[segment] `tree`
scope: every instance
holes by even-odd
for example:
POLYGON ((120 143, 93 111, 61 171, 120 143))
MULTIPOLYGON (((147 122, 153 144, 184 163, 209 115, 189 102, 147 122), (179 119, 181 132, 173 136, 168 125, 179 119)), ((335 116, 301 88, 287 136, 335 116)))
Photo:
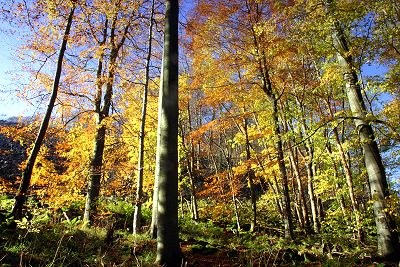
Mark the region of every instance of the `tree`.
POLYGON ((66 26, 63 37, 62 43, 60 48, 57 62, 57 66, 52 87, 52 91, 47 108, 40 127, 38 134, 34 143, 34 145, 22 174, 22 181, 19 189, 17 194, 15 198, 15 202, 13 207, 12 212, 14 219, 19 220, 22 218, 22 211, 23 207, 29 187, 35 162, 46 134, 47 129, 49 125, 51 115, 57 96, 61 75, 62 69, 62 65, 70 31, 76 6, 76 1, 72 1, 72 6, 68 17, 66 26))
POLYGON ((159 99, 159 113, 157 146, 156 179, 158 184, 157 199, 157 263, 164 266, 180 266, 181 262, 178 233, 178 126, 178 27, 179 5, 178 0, 166 0, 166 6, 165 17, 164 48, 160 90, 159 99))
MULTIPOLYGON (((362 96, 358 78, 347 38, 339 21, 334 19, 332 26, 332 33, 333 43, 337 52, 337 59, 341 68, 346 85, 346 92, 356 128, 361 142, 365 163, 368 175, 377 231, 378 237, 378 254, 387 259, 395 259, 399 257, 399 246, 396 234, 394 230, 395 223, 390 215, 386 210, 386 199, 390 194, 385 171, 381 156, 374 134, 372 127, 368 121, 367 116, 367 110, 362 96)), ((335 12, 334 1, 328 0, 325 2, 328 16, 335 12)))
POLYGON ((141 225, 141 207, 143 191, 143 177, 144 149, 145 129, 147 109, 147 103, 148 91, 150 76, 150 68, 152 48, 153 30, 154 5, 155 0, 153 0, 151 10, 149 30, 148 43, 148 52, 146 60, 145 73, 145 82, 144 86, 142 107, 140 128, 139 139, 138 164, 137 179, 137 183, 135 205, 134 217, 133 222, 133 233, 135 234, 139 233, 141 225))
MULTIPOLYGON (((125 42, 133 20, 134 15, 136 10, 134 9, 128 17, 122 27, 121 32, 121 36, 118 41, 117 34, 120 29, 117 28, 117 22, 120 20, 119 13, 121 6, 121 2, 119 1, 113 6, 111 22, 109 43, 110 49, 108 67, 108 75, 104 82, 102 75, 104 55, 104 51, 102 51, 98 62, 96 85, 97 89, 96 96, 94 101, 96 118, 96 129, 93 152, 90 167, 91 171, 88 183, 84 215, 84 221, 88 223, 91 220, 92 214, 96 210, 97 202, 100 192, 100 184, 102 175, 103 159, 107 126, 107 119, 110 115, 110 111, 113 94, 114 81, 117 73, 117 61, 119 53, 125 42), (105 85, 105 91, 103 97, 103 85, 105 85)), ((105 21, 103 39, 99 44, 102 50, 107 38, 108 18, 105 21)))
MULTIPOLYGON (((276 139, 275 146, 283 192, 282 202, 283 204, 283 216, 285 232, 285 238, 289 239, 293 239, 293 227, 288 184, 288 179, 286 166, 284 160, 284 153, 282 137, 282 131, 280 128, 278 108, 279 95, 271 80, 271 65, 268 64, 269 60, 266 55, 269 52, 267 47, 264 46, 262 40, 265 37, 262 32, 258 34, 256 26, 261 23, 263 7, 258 5, 258 3, 250 1, 246 1, 246 6, 250 22, 250 28, 254 44, 253 43, 257 60, 258 72, 261 78, 261 88, 266 95, 272 106, 272 129, 274 136, 276 139)), ((266 9, 271 8, 268 6, 263 8, 266 9)))

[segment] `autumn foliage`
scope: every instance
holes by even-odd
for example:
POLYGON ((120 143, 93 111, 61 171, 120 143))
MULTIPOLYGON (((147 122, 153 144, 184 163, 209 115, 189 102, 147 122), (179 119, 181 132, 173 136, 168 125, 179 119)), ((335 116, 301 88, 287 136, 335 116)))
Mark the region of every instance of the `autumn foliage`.
MULTIPOLYGON (((392 234, 399 235, 399 198, 400 92, 398 73, 400 69, 399 11, 395 1, 336 1, 202 0, 183 3, 185 15, 180 26, 179 115, 179 188, 180 212, 191 216, 195 221, 212 221, 234 229, 235 235, 252 223, 253 231, 266 235, 272 229, 288 239, 316 236, 352 239, 357 246, 378 246, 375 239, 377 231, 373 210, 376 199, 370 189, 371 180, 365 153, 365 141, 360 134, 359 117, 351 108, 349 72, 356 78, 364 108, 362 120, 371 127, 383 164, 385 195, 381 197, 383 213, 389 218, 392 234), (346 41, 346 49, 338 49, 338 39, 346 41), (345 69, 341 58, 347 61, 349 68, 345 69)), ((17 90, 21 98, 40 107, 40 99, 50 91, 56 51, 70 4, 77 5, 57 101, 51 123, 33 171, 29 196, 56 214, 63 208, 79 203, 83 208, 89 177, 94 173, 91 168, 96 132, 100 128, 105 128, 104 151, 102 156, 100 198, 99 202, 117 199, 132 204, 136 190, 142 100, 146 76, 146 58, 151 1, 13 1, 1 8, 10 12, 2 17, 21 27, 28 33, 17 53, 23 63, 24 85, 17 90), (112 87, 109 112, 99 120, 99 112, 107 100, 108 85, 112 87)), ((164 3, 155 0, 153 46, 150 56, 147 109, 144 137, 143 198, 139 201, 147 208, 153 208, 152 199, 156 169, 157 125, 163 30, 164 3)), ((1 126, 0 134, 23 148, 25 159, 32 146, 43 108, 39 108, 36 119, 21 118, 17 124, 1 126)), ((0 174, 0 193, 15 195, 21 176, 0 174)), ((13 150, 0 148, 0 157, 6 157, 13 150)), ((21 171, 26 161, 20 161, 17 166, 21 171)))

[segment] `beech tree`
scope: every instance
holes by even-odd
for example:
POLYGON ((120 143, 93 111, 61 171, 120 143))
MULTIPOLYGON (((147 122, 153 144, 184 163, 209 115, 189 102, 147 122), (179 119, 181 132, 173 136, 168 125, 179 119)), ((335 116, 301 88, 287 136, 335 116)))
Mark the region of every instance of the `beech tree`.
MULTIPOLYGON (((100 185, 102 174, 104 148, 107 128, 106 119, 109 117, 113 93, 114 82, 117 71, 117 61, 121 48, 124 44, 130 29, 132 27, 132 23, 136 9, 132 10, 127 19, 121 28, 121 35, 119 38, 118 33, 117 24, 119 20, 119 14, 121 7, 121 1, 117 1, 112 7, 113 11, 110 20, 110 30, 109 41, 108 43, 110 47, 109 57, 107 78, 103 80, 103 67, 104 51, 102 51, 98 61, 96 85, 97 89, 95 99, 96 129, 93 152, 90 167, 90 177, 88 182, 87 193, 84 215, 84 221, 90 222, 92 213, 95 212, 100 190, 100 185), (103 85, 105 87, 105 91, 103 95, 103 85)), ((104 46, 108 36, 107 32, 108 28, 108 16, 105 21, 103 40, 98 44, 104 46)))
MULTIPOLYGON (((352 56, 350 52, 350 46, 339 21, 334 18, 332 26, 332 37, 334 45, 337 51, 337 59, 341 68, 346 85, 346 91, 351 111, 354 117, 354 121, 363 151, 366 169, 367 169, 373 205, 378 236, 378 254, 385 258, 390 259, 398 258, 399 248, 398 240, 394 228, 395 224, 390 214, 386 211, 386 198, 390 195, 389 188, 386 178, 385 170, 377 143, 376 143, 373 129, 367 119, 367 110, 361 92, 357 75, 352 56)), ((335 12, 335 2, 329 0, 325 2, 327 10, 328 16, 335 12)))
POLYGON ((164 47, 161 80, 159 99, 159 105, 157 147, 156 174, 156 180, 158 184, 157 197, 157 257, 156 262, 161 265, 166 266, 179 266, 181 262, 178 234, 178 127, 178 27, 179 5, 178 0, 166 0, 165 20, 164 47))
POLYGON ((137 180, 135 207, 133 223, 133 234, 139 233, 141 225, 141 208, 143 191, 142 186, 143 188, 144 149, 145 129, 147 109, 147 102, 149 86, 150 76, 150 68, 152 48, 153 35, 154 13, 154 5, 155 0, 152 0, 148 40, 148 52, 146 60, 145 73, 145 81, 143 93, 143 97, 140 128, 139 139, 138 163, 137 180))

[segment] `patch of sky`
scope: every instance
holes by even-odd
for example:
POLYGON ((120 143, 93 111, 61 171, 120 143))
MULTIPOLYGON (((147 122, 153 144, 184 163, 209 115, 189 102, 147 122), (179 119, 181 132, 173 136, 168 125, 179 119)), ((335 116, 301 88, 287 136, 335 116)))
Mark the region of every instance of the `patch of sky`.
POLYGON ((21 46, 22 42, 16 35, 15 30, 8 25, 2 24, 0 31, 0 106, 0 119, 5 119, 11 117, 23 116, 32 114, 33 107, 28 104, 17 97, 17 87, 20 81, 16 82, 13 74, 21 70, 21 64, 17 56, 17 48, 21 46))

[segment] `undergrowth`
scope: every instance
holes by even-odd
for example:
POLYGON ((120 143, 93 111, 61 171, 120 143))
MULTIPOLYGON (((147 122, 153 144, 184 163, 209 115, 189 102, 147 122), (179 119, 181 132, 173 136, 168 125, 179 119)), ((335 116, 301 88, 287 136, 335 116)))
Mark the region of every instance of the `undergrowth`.
MULTIPOLYGON (((2 197, 0 203, 1 207, 0 240, 0 266, 154 266, 156 246, 156 242, 146 233, 139 235, 132 235, 130 229, 133 210, 133 206, 123 201, 107 201, 99 211, 102 220, 95 221, 93 226, 85 227, 79 215, 82 207, 75 205, 71 210, 67 209, 51 212, 44 207, 40 207, 29 204, 30 213, 20 221, 13 222, 7 212, 11 208, 12 200, 2 197), (110 225, 113 230, 110 239, 110 225)), ((234 223, 208 219, 195 222, 186 214, 179 220, 180 230, 181 248, 188 266, 305 266, 313 265, 320 266, 356 266, 373 265, 376 259, 372 257, 375 245, 371 239, 367 239, 367 243, 361 246, 348 234, 343 238, 324 232, 312 235, 296 232, 296 241, 287 241, 282 238, 282 234, 275 230, 276 224, 269 228, 266 223, 260 225, 256 232, 252 232, 235 229, 234 223)), ((143 219, 146 225, 150 223, 150 210, 145 208, 143 219)))

